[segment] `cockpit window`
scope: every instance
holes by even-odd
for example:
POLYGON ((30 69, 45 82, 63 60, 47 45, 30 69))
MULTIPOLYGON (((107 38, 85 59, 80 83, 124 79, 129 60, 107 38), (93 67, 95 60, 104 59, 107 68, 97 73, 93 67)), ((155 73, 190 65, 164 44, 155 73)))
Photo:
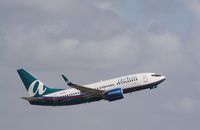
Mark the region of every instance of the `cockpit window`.
POLYGON ((150 76, 156 77, 160 77, 163 76, 158 74, 154 74, 150 76))

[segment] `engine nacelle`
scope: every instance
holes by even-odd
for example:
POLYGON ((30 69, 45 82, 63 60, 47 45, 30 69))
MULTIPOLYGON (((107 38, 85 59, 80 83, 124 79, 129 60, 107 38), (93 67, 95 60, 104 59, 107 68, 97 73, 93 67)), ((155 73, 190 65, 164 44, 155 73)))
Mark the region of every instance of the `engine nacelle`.
POLYGON ((106 91, 104 95, 106 100, 111 101, 120 100, 118 99, 123 99, 124 98, 122 89, 120 88, 114 88, 116 89, 108 90, 107 93, 106 91))

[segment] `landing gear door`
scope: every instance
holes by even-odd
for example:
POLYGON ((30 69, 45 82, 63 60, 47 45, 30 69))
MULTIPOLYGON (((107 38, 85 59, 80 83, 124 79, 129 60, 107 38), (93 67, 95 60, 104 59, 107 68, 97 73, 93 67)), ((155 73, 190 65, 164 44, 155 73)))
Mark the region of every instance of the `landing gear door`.
POLYGON ((145 83, 148 82, 147 74, 144 74, 143 76, 143 80, 145 83))

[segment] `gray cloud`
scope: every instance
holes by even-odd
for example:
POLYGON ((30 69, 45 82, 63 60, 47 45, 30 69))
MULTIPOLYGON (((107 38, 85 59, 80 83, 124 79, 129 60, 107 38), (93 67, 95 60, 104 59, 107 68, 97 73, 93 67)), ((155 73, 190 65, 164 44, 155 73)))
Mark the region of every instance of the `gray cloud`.
POLYGON ((191 13, 195 13, 193 14, 198 18, 199 18, 200 8, 199 10, 200 2, 197 0, 185 0, 185 3, 184 3, 186 7, 188 7, 189 10, 193 12, 191 13))
POLYGON ((167 15, 171 14, 177 10, 182 3, 177 0, 150 0, 152 1, 146 0, 142 0, 144 1, 139 2, 141 14, 143 14, 147 17, 153 17, 151 18, 156 17, 156 18, 158 17, 162 17, 162 15, 167 15))

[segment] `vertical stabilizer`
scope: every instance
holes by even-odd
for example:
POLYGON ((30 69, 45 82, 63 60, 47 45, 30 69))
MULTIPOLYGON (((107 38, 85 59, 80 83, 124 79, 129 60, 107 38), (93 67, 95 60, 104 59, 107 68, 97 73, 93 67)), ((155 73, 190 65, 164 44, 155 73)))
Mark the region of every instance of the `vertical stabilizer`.
POLYGON ((45 94, 49 94, 47 93, 51 92, 51 89, 50 89, 46 86, 39 80, 37 79, 29 73, 23 69, 18 69, 17 71, 25 87, 28 92, 28 95, 31 97, 39 97, 45 94))

